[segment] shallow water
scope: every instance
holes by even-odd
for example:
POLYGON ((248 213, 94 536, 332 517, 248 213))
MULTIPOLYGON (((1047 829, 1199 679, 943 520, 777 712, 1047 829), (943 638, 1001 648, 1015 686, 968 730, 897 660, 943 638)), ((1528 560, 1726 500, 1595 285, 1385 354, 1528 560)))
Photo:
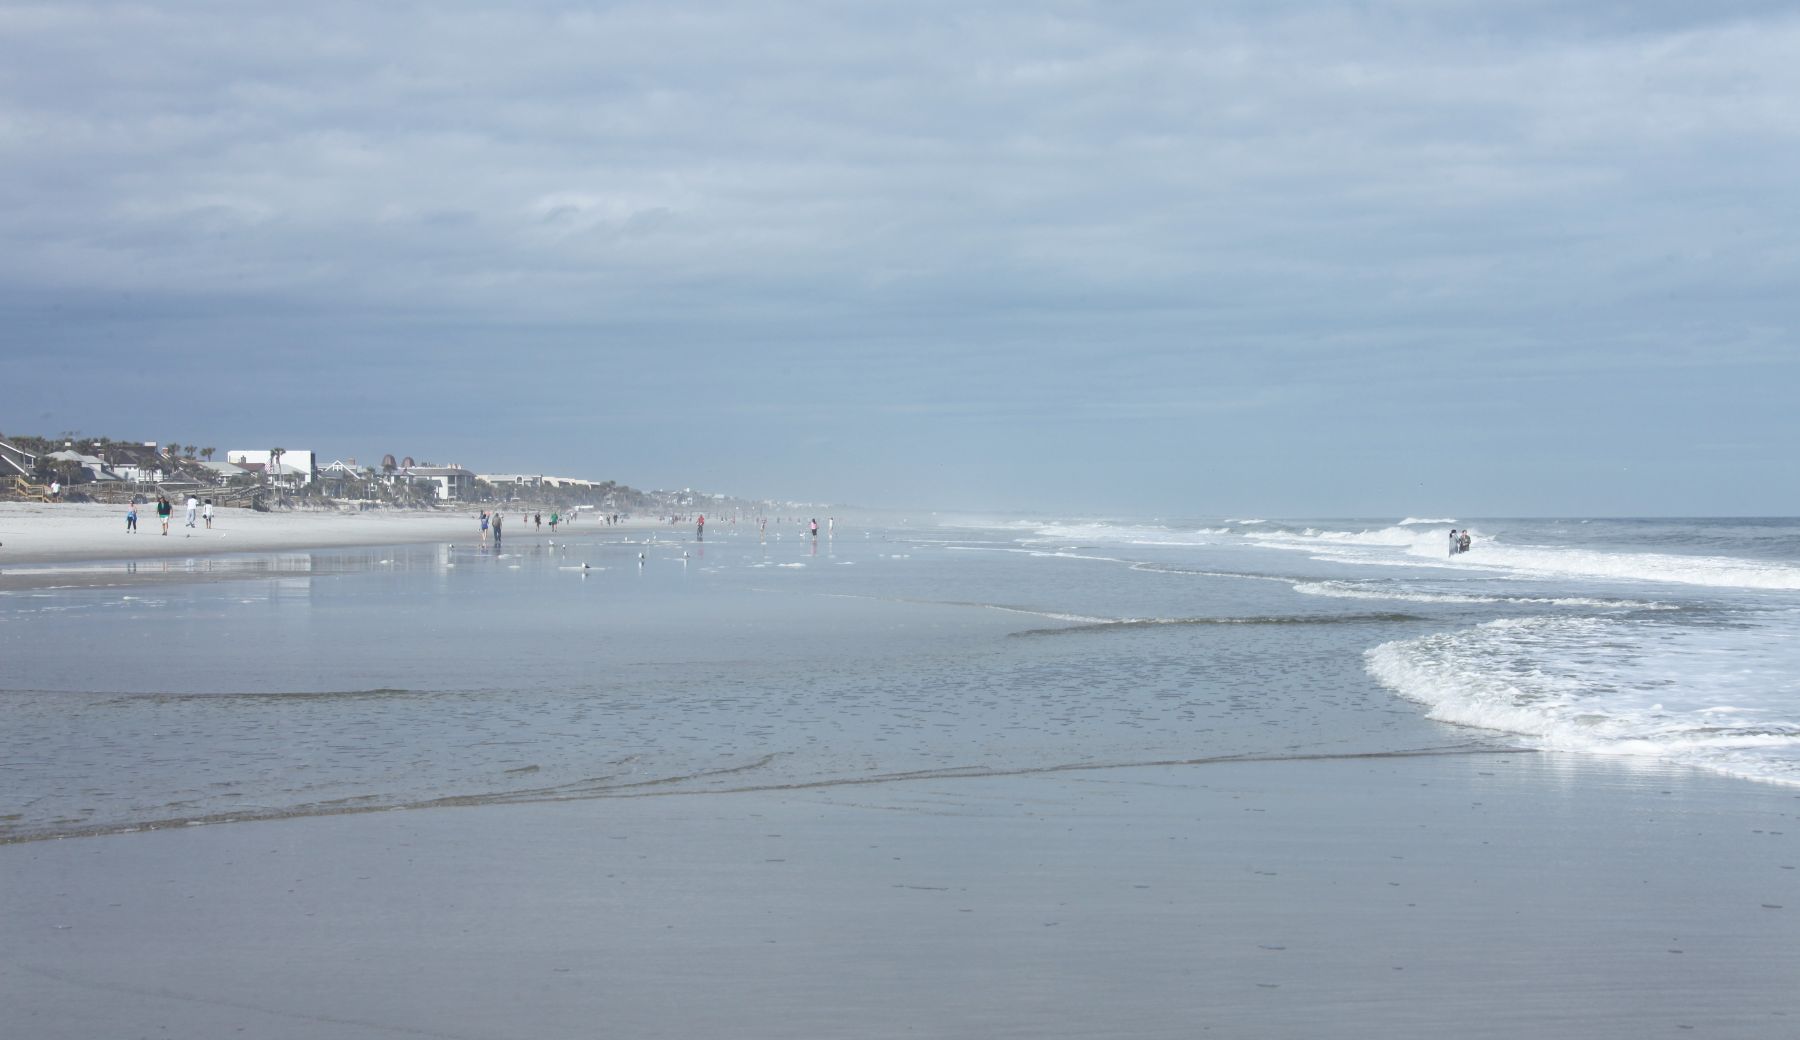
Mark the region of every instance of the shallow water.
POLYGON ((1230 755, 1340 754, 1430 747, 1480 738, 1427 722, 1368 678, 1358 655, 1368 645, 1429 630, 1414 614, 1342 605, 1255 578, 1218 578, 1000 551, 969 533, 841 532, 836 540, 768 542, 718 532, 706 542, 639 544, 595 534, 561 544, 515 537, 502 554, 438 546, 311 554, 311 574, 294 564, 281 576, 15 593, 0 598, 8 725, 0 743, 7 835, 16 837, 468 800, 571 797, 682 789, 831 783, 921 771, 999 772, 1230 755))
MULTIPOLYGON (((1216 521, 1166 524, 980 524, 861 530, 840 523, 836 539, 757 538, 718 524, 705 543, 595 531, 558 539, 514 535, 502 553, 449 545, 279 555, 166 566, 155 581, 103 565, 81 576, 108 586, 15 590, 0 596, 0 704, 9 722, 0 738, 0 841, 180 824, 444 804, 840 784, 913 773, 1001 773, 1237 756, 1302 757, 1527 746, 1627 753, 1782 781, 1795 743, 1794 667, 1777 629, 1798 624, 1790 591, 1618 577, 1666 528, 1629 546, 1526 543, 1443 561, 1422 552, 1444 529, 1393 525, 1284 526, 1216 521)), ((1714 576, 1752 567, 1765 578, 1793 565, 1780 549, 1718 557, 1732 531, 1691 540, 1714 576)), ((1766 529, 1736 544, 1777 545, 1766 529)), ((1660 551, 1648 569, 1676 571, 1660 551)))

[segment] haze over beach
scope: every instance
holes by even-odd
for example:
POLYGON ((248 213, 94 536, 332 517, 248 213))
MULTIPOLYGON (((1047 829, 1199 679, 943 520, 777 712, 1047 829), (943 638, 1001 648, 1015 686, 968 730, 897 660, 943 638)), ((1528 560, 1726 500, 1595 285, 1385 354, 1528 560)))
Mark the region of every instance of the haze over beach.
POLYGON ((73 2, 0 8, 0 478, 0 984, 8 1037, 899 1037, 1792 1038, 1800 1028, 1800 349, 1796 349, 1800 13, 1778 4, 1393 3, 423 5, 73 2), (184 520, 192 491, 219 495, 217 516, 184 520))

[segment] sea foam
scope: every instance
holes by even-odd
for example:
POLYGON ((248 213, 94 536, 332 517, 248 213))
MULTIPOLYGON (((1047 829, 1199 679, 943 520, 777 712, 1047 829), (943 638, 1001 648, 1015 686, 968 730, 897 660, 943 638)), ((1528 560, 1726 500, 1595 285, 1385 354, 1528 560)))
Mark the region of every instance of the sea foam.
POLYGON ((1666 625, 1609 617, 1546 616, 1495 620, 1471 628, 1382 643, 1364 655, 1369 674, 1402 697, 1424 705, 1433 719, 1520 735, 1542 748, 1601 754, 1645 756, 1761 780, 1800 785, 1800 725, 1793 721, 1793 707, 1800 695, 1800 625, 1792 615, 1780 614, 1707 627, 1666 625))

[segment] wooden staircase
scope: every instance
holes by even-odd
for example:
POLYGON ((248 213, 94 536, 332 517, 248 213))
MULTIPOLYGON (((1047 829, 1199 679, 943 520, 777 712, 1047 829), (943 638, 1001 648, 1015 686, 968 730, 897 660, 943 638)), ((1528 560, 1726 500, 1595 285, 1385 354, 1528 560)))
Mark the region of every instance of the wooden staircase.
POLYGON ((13 481, 15 493, 26 500, 48 502, 52 501, 50 490, 47 485, 32 483, 22 476, 15 476, 13 481))

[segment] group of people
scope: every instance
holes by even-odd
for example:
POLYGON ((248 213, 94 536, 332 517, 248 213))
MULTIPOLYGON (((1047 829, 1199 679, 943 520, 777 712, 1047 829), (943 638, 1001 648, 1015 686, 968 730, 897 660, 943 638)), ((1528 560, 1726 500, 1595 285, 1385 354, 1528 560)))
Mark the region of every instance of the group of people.
POLYGON ((1466 529, 1459 532, 1454 528, 1449 533, 1449 554, 1453 556, 1470 550, 1471 545, 1471 533, 1466 529))
MULTIPOLYGON (((191 494, 185 503, 185 526, 194 529, 199 521, 203 519, 205 530, 213 527, 214 505, 210 498, 203 503, 191 494)), ((162 535, 168 535, 174 507, 166 495, 159 495, 156 504, 156 514, 160 522, 162 535)), ((126 516, 126 533, 136 533, 138 526, 137 501, 135 497, 128 505, 126 516)))
MULTIPOLYGON (((479 515, 480 538, 485 545, 491 535, 494 543, 497 547, 503 539, 503 514, 497 510, 492 513, 482 509, 479 515)), ((545 521, 542 512, 538 511, 531 514, 526 518, 533 523, 535 531, 541 532, 545 521)), ((556 532, 558 525, 564 521, 559 513, 552 511, 548 521, 552 535, 556 532)))

